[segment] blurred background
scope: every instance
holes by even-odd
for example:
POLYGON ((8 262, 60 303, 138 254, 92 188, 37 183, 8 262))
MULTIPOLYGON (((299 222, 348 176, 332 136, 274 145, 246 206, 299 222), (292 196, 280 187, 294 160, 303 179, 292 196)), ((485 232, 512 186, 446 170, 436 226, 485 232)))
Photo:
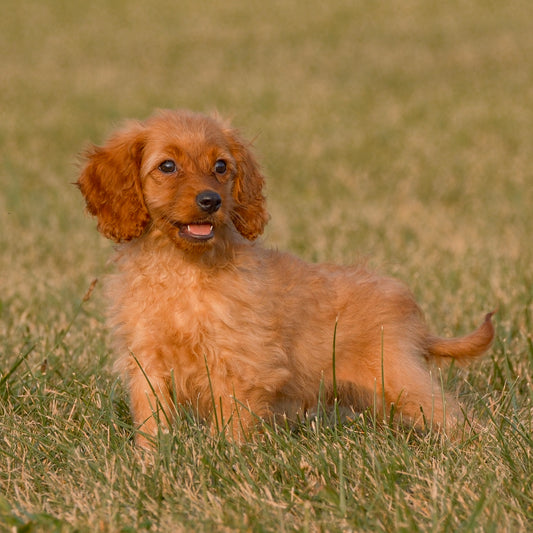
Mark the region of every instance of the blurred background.
MULTIPOLYGON (((533 265, 531 238, 533 231, 533 4, 526 0, 509 2, 397 0, 373 3, 349 0, 293 2, 289 1, 228 0, 224 2, 95 0, 87 3, 56 0, 3 0, 0 22, 0 329, 8 358, 30 341, 46 350, 69 321, 91 280, 104 275, 112 245, 97 233, 95 221, 86 216, 82 199, 75 187, 81 154, 89 142, 99 143, 126 118, 146 118, 155 108, 186 108, 209 113, 216 110, 231 120, 254 145, 268 177, 267 194, 272 219, 264 238, 267 245, 291 250, 309 260, 347 263, 367 257, 374 267, 407 281, 427 312, 429 322, 441 332, 462 332, 481 320, 484 312, 497 307, 501 340, 520 352, 530 342, 533 265)), ((69 335, 81 336, 67 350, 75 359, 101 341, 102 297, 98 284, 84 319, 69 335)))

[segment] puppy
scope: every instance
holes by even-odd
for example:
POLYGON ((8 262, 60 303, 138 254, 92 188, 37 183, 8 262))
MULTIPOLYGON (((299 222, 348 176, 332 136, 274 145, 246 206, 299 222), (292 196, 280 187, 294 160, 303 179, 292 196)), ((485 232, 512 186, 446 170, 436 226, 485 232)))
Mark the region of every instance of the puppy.
POLYGON ((365 267, 308 264, 293 256, 265 248, 256 242, 268 219, 263 192, 264 178, 250 147, 235 130, 221 120, 186 111, 161 111, 144 122, 132 122, 113 135, 104 146, 89 148, 78 184, 89 212, 97 218, 99 232, 118 243, 114 260, 117 269, 106 285, 110 303, 109 324, 113 331, 118 370, 123 374, 129 390, 133 420, 138 428, 137 442, 144 447, 171 420, 177 404, 190 406, 204 419, 237 440, 247 437, 257 420, 285 416, 294 419, 316 406, 322 390, 323 400, 361 410, 371 407, 385 417, 392 415, 419 428, 430 426, 445 430, 455 425, 461 412, 454 399, 443 393, 431 363, 452 358, 463 364, 483 354, 490 347, 494 334, 490 313, 478 330, 461 338, 445 339, 430 335, 418 306, 407 288, 398 281, 371 273, 365 267))

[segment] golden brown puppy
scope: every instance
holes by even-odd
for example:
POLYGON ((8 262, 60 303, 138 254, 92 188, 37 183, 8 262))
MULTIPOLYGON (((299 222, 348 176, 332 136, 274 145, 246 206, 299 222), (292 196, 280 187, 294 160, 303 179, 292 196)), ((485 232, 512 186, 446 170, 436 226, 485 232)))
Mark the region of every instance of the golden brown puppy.
POLYGON ((132 415, 139 430, 137 440, 142 446, 157 430, 157 420, 165 424, 175 411, 172 404, 188 405, 238 439, 247 433, 255 419, 283 415, 293 418, 316 406, 321 384, 329 400, 336 389, 339 401, 358 410, 373 406, 385 415, 393 407, 397 416, 421 428, 427 423, 444 429, 455 422, 460 412, 454 400, 443 395, 439 382, 431 377, 431 361, 450 357, 463 362, 479 356, 490 347, 494 333, 489 314, 479 329, 465 337, 445 340, 429 334, 419 308, 407 288, 396 280, 377 276, 361 267, 308 264, 291 255, 263 248, 253 241, 261 234, 268 219, 262 190, 264 178, 247 142, 221 120, 185 111, 163 111, 142 123, 132 122, 112 136, 104 146, 90 149, 78 185, 86 200, 88 211, 98 219, 98 230, 118 244, 115 261, 118 272, 110 278, 106 288, 111 304, 109 322, 114 332, 114 347, 118 356, 117 367, 124 374, 130 391, 132 415))

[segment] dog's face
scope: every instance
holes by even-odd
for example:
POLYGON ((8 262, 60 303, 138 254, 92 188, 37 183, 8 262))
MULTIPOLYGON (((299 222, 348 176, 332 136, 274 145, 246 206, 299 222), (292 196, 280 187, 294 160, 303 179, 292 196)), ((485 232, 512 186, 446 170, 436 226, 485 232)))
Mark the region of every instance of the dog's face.
POLYGON ((152 229, 160 229, 180 248, 191 251, 201 251, 213 245, 224 228, 232 225, 246 238, 252 240, 262 233, 267 217, 262 190, 264 179, 248 146, 241 140, 236 132, 215 119, 184 111, 165 111, 142 123, 134 123, 116 134, 102 147, 93 147, 87 154, 88 161, 78 181, 80 189, 85 198, 89 212, 98 218, 98 228, 104 235, 118 242, 133 239, 152 229))
POLYGON ((140 172, 144 201, 154 225, 171 237, 173 241, 184 248, 209 246, 213 243, 220 228, 231 223, 231 214, 234 210, 236 202, 232 193, 238 170, 237 162, 231 150, 228 136, 212 121, 189 116, 175 115, 163 122, 157 120, 149 126, 149 134, 144 145, 140 172))

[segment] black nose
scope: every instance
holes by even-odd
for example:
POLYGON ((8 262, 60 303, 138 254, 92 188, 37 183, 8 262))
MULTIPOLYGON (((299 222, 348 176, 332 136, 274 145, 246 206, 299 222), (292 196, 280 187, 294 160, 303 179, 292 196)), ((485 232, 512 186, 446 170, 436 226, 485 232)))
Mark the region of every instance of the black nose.
POLYGON ((210 214, 214 213, 221 207, 222 200, 219 194, 213 191, 203 191, 196 196, 196 202, 199 207, 204 211, 210 214))

